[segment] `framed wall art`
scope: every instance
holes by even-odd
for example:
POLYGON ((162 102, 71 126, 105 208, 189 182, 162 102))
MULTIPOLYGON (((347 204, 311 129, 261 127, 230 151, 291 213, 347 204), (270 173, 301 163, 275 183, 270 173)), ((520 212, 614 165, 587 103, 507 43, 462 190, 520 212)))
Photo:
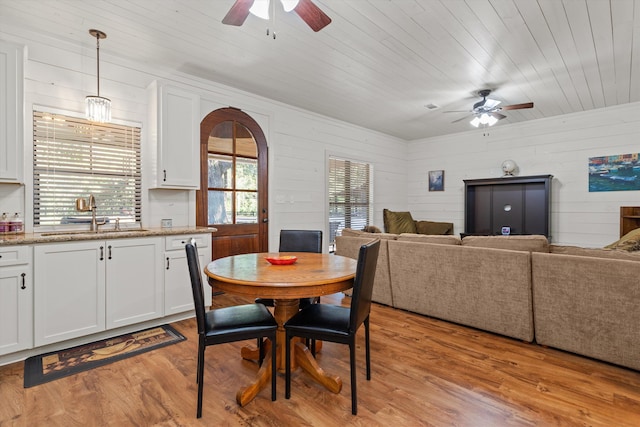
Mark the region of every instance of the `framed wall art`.
POLYGON ((428 187, 429 191, 444 191, 444 170, 436 170, 428 172, 429 182, 428 187))

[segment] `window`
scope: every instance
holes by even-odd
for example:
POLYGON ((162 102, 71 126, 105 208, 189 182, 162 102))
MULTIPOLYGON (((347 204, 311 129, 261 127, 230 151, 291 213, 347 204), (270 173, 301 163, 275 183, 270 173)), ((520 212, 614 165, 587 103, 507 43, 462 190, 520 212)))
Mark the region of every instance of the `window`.
POLYGON ((91 212, 76 212, 75 201, 78 197, 88 198, 91 193, 95 196, 98 218, 107 220, 119 218, 121 222, 140 222, 141 212, 140 128, 110 123, 100 124, 77 118, 55 113, 34 111, 33 120, 34 149, 33 154, 34 193, 33 198, 34 226, 45 226, 90 223, 91 212))
POLYGON ((362 229, 369 224, 371 208, 371 164, 329 156, 329 211, 330 233, 330 246, 333 247, 336 235, 344 228, 362 229))
POLYGON ((214 127, 209 137, 208 146, 208 219, 209 225, 220 224, 256 224, 258 220, 258 159, 257 144, 250 130, 243 125, 235 121, 224 121, 214 127))

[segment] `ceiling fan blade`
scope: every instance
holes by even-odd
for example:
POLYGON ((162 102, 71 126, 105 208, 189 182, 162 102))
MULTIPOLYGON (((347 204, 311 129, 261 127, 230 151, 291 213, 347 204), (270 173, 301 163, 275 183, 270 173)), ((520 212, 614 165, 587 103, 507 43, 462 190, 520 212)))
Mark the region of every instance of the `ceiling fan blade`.
POLYGON ((506 118, 506 116, 500 113, 494 112, 493 112, 489 114, 498 120, 500 120, 506 118))
POLYGON ((293 9, 300 17, 313 31, 318 32, 330 23, 331 23, 331 19, 317 6, 310 0, 300 0, 297 6, 293 9))
POLYGON ((236 0, 236 1, 224 18, 223 17, 222 23, 227 25, 240 26, 244 23, 249 14, 249 10, 252 6, 255 0, 236 0))
POLYGON ((531 102, 526 103, 509 105, 501 107, 502 110, 509 110, 522 109, 533 108, 534 105, 533 102, 531 102))
POLYGON ((466 116, 465 116, 451 122, 452 123, 456 123, 461 121, 467 119, 473 115, 468 115, 466 116))

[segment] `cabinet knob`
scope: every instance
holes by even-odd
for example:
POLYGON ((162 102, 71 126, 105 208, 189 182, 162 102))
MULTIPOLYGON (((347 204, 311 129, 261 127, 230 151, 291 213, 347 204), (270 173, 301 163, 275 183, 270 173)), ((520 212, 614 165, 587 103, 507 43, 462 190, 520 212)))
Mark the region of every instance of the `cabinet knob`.
POLYGON ((21 275, 22 281, 21 289, 26 289, 26 283, 25 279, 26 273, 22 273, 21 275))
POLYGON ((108 247, 108 258, 109 260, 112 259, 112 247, 110 244, 108 247))
POLYGON ((167 178, 167 174, 166 170, 167 169, 163 170, 163 181, 165 181, 166 183, 167 178))
POLYGON ((99 260, 104 260, 104 247, 102 246, 100 246, 100 256, 99 260))
POLYGON ((170 268, 170 258, 168 257, 166 257, 166 270, 169 270, 170 268))

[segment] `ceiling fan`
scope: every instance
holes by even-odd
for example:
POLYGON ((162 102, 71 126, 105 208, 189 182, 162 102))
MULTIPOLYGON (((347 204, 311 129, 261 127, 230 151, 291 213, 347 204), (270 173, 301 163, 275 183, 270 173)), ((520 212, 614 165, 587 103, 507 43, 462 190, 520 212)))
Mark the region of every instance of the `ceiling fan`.
MULTIPOLYGON (((533 108, 534 104, 531 102, 516 104, 499 107, 500 101, 487 98, 491 92, 489 89, 479 90, 478 94, 483 99, 475 103, 469 112, 475 117, 471 120, 471 124, 477 127, 481 124, 491 126, 499 120, 506 118, 506 115, 500 113, 499 111, 522 109, 533 108)), ((466 116, 451 122, 455 123, 470 117, 466 116)))
MULTIPOLYGON (((310 0, 280 0, 286 12, 294 11, 313 31, 318 32, 330 23, 331 19, 317 6, 310 0)), ((270 0, 236 0, 234 4, 221 22, 228 25, 241 26, 243 24, 250 13, 254 14, 264 19, 269 19, 268 12, 270 0)))

